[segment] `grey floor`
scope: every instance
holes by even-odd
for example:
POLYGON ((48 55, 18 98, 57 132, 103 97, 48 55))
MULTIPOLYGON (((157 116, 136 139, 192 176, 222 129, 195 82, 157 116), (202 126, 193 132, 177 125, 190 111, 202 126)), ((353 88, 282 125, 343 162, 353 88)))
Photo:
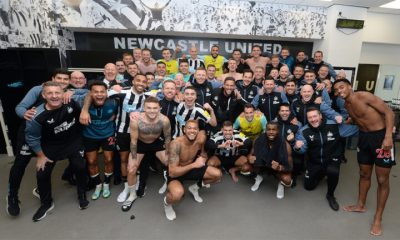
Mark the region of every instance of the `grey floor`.
MULTIPOLYGON (((162 202, 162 196, 156 192, 161 185, 161 177, 153 174, 149 182, 146 196, 136 201, 134 207, 127 213, 122 212, 116 198, 123 186, 112 186, 112 196, 108 199, 101 199, 91 202, 89 208, 83 211, 78 209, 75 188, 60 180, 61 172, 66 164, 66 160, 57 165, 53 174, 53 196, 55 200, 55 210, 40 222, 34 223, 31 219, 40 202, 30 193, 37 182, 34 177, 34 160, 28 167, 20 190, 21 212, 20 217, 12 218, 7 215, 5 209, 5 198, 11 158, 0 154, 0 193, 1 197, 0 204, 4 207, 0 214, 0 239, 167 239, 244 239, 248 240, 255 239, 372 239, 369 230, 376 204, 376 188, 375 177, 368 197, 366 213, 347 213, 342 210, 335 212, 330 209, 325 198, 326 182, 322 182, 315 191, 307 192, 301 187, 302 179, 296 188, 286 190, 284 199, 279 200, 275 197, 277 181, 271 177, 266 177, 258 192, 251 192, 250 187, 254 182, 242 176, 238 183, 234 184, 228 175, 225 175, 222 182, 200 192, 204 199, 204 203, 196 203, 188 192, 180 204, 174 207, 178 218, 174 221, 169 221, 165 218, 162 202), (135 216, 135 220, 130 220, 131 215, 135 216)), ((400 239, 400 213, 399 166, 393 168, 390 179, 392 188, 384 216, 383 227, 383 235, 378 239, 400 239)), ((336 193, 337 198, 341 206, 356 202, 358 187, 358 168, 355 158, 355 151, 347 151, 348 163, 342 165, 340 180, 336 193)))

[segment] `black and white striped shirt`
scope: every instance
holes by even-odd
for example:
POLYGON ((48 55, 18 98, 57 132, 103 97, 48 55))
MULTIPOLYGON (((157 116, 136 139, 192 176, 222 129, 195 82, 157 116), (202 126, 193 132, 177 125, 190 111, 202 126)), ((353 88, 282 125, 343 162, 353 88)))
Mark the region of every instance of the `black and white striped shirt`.
MULTIPOLYGON (((198 58, 196 59, 190 59, 189 57, 188 61, 189 65, 189 71, 190 73, 194 73, 197 68, 201 67, 205 68, 205 65, 203 60, 198 58)), ((181 58, 180 60, 179 58, 179 64, 180 62, 181 58)))
POLYGON ((118 112, 116 120, 116 128, 118 133, 130 133, 130 113, 133 112, 139 112, 143 111, 144 102, 145 98, 146 97, 144 93, 139 94, 135 93, 130 89, 128 90, 123 90, 119 93, 113 92, 114 91, 109 91, 109 96, 116 95, 117 93, 121 101, 122 100, 119 105, 118 112))
POLYGON ((175 138, 183 135, 182 130, 183 126, 185 126, 186 122, 189 120, 199 120, 199 125, 201 125, 201 120, 205 123, 209 122, 211 118, 208 112, 203 109, 202 106, 196 103, 194 107, 190 109, 186 106, 184 102, 183 102, 178 105, 177 109, 177 113, 175 117, 176 119, 176 125, 174 137, 175 138))
MULTIPOLYGON (((228 140, 242 142, 243 144, 246 139, 247 139, 246 136, 239 131, 234 129, 232 139, 226 139, 224 136, 222 131, 220 131, 213 135, 210 139, 212 141, 216 144, 216 146, 220 145, 224 143, 228 140)), ((217 148, 215 152, 217 156, 229 157, 238 156, 238 148, 232 146, 228 148, 217 148)))

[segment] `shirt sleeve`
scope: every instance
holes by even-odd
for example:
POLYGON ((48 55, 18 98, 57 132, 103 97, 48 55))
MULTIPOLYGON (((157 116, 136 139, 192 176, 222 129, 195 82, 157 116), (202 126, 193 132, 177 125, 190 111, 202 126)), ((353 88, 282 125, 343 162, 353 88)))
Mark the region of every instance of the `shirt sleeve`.
POLYGON ((35 153, 42 151, 41 145, 41 141, 42 133, 41 135, 42 126, 35 120, 31 120, 33 121, 26 121, 25 136, 27 144, 28 144, 35 153))
POLYGON ((36 86, 29 90, 28 92, 22 100, 15 108, 16 113, 20 118, 24 118, 24 115, 26 111, 32 107, 40 96, 40 95, 42 91, 42 86, 36 86))

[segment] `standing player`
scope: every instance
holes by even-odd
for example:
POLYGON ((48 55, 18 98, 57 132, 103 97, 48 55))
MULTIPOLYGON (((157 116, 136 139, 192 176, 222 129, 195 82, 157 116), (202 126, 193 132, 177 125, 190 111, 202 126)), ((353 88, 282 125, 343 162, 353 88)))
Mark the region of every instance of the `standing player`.
POLYGON ((378 183, 377 198, 377 206, 372 226, 370 232, 373 235, 382 235, 382 216, 389 193, 389 179, 391 167, 396 164, 394 157, 394 148, 392 136, 394 121, 394 113, 381 99, 368 92, 353 92, 350 82, 346 79, 339 79, 334 84, 334 88, 336 93, 345 100, 345 106, 348 111, 352 121, 356 123, 360 128, 357 157, 360 169, 359 190, 358 203, 355 205, 345 207, 344 210, 350 212, 366 212, 365 205, 368 191, 371 184, 371 177, 374 165, 378 183))

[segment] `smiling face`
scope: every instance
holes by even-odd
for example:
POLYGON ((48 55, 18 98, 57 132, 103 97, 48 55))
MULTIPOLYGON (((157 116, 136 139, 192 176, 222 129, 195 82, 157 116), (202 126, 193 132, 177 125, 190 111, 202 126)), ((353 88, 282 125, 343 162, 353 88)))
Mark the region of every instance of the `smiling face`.
POLYGON ((315 110, 307 112, 307 120, 310 125, 314 128, 315 128, 319 127, 322 121, 322 117, 321 113, 317 110, 315 110))
POLYGON ((62 106, 63 102, 63 94, 64 92, 61 86, 47 86, 43 88, 42 95, 43 98, 46 102, 46 108, 50 110, 55 109, 56 109, 62 106))
POLYGON ((123 61, 116 61, 115 65, 116 65, 118 73, 120 74, 124 74, 124 73, 126 69, 126 67, 123 61))
POLYGON ((70 84, 74 87, 78 89, 84 88, 87 82, 85 77, 83 73, 78 71, 74 71, 76 72, 71 73, 71 77, 70 84))
POLYGON ((105 86, 101 85, 93 85, 90 91, 94 105, 99 106, 103 106, 105 101, 107 98, 107 90, 105 86))
POLYGON ((222 131, 223 135, 226 140, 229 140, 233 138, 233 126, 223 126, 222 131))
POLYGON ((306 72, 304 76, 304 79, 307 84, 312 84, 316 78, 316 75, 312 72, 306 72))
POLYGON ((147 119, 151 120, 155 120, 158 116, 160 112, 160 107, 159 103, 149 102, 148 102, 144 104, 144 112, 147 119))
POLYGON ((186 88, 183 95, 184 96, 184 100, 185 104, 189 107, 193 107, 195 104, 195 102, 197 97, 196 92, 195 90, 186 88))
POLYGON ((305 60, 306 56, 305 53, 300 51, 300 53, 299 51, 296 57, 297 61, 301 62, 305 60))
POLYGON ((313 86, 307 85, 305 85, 301 88, 300 93, 300 94, 303 100, 306 102, 310 101, 314 93, 314 91, 312 87, 313 86))
POLYGON ((347 99, 350 95, 352 92, 352 87, 348 83, 342 82, 338 82, 334 84, 335 95, 336 93, 338 96, 344 98, 342 99, 347 99))
POLYGON ((285 86, 284 91, 285 89, 286 94, 291 95, 295 94, 296 90, 296 84, 292 81, 290 81, 286 83, 285 86))
POLYGON ((268 139, 272 141, 276 139, 279 133, 279 130, 277 125, 273 124, 268 124, 266 130, 266 132, 268 139))
POLYGON ((293 74, 296 79, 298 79, 302 78, 302 77, 304 73, 304 68, 300 67, 301 66, 296 66, 294 69, 293 74))
POLYGON ((70 82, 70 76, 67 74, 57 73, 59 74, 56 74, 53 78, 52 76, 52 81, 59 83, 63 89, 66 89, 68 86, 70 82))
POLYGON ((252 82, 253 74, 250 72, 245 72, 243 75, 243 86, 247 86, 252 82))
POLYGON ((268 94, 272 92, 275 86, 275 81, 271 79, 266 79, 268 80, 264 80, 264 82, 263 87, 265 92, 268 93, 268 94))
POLYGON ((140 94, 141 93, 143 93, 147 86, 147 78, 143 75, 136 75, 133 81, 133 87, 136 92, 140 94))
POLYGON ((163 85, 163 89, 162 91, 164 95, 167 100, 173 100, 176 94, 176 84, 175 86, 174 82, 165 82, 163 85))
POLYGON ((202 84, 207 80, 206 75, 206 71, 203 69, 197 69, 195 72, 195 79, 198 84, 202 84))
POLYGON ((254 118, 254 108, 248 107, 249 108, 245 108, 244 111, 244 115, 246 119, 248 122, 252 122, 254 118))
POLYGON ((215 46, 211 48, 211 54, 213 58, 217 58, 217 57, 219 53, 219 48, 215 46))
POLYGON ((117 73, 117 69, 116 65, 112 63, 109 63, 105 65, 104 70, 103 72, 106 80, 110 81, 115 80, 117 73))
POLYGON ((231 94, 232 94, 236 87, 235 85, 235 81, 233 80, 225 80, 223 86, 224 92, 226 96, 227 94, 227 96, 231 94))
POLYGON ((278 114, 283 121, 287 121, 289 119, 290 113, 290 107, 286 106, 281 106, 279 110, 278 114))
POLYGON ((188 140, 192 142, 195 141, 197 136, 199 132, 199 127, 197 123, 198 122, 193 121, 189 121, 185 124, 184 129, 184 134, 188 140))

